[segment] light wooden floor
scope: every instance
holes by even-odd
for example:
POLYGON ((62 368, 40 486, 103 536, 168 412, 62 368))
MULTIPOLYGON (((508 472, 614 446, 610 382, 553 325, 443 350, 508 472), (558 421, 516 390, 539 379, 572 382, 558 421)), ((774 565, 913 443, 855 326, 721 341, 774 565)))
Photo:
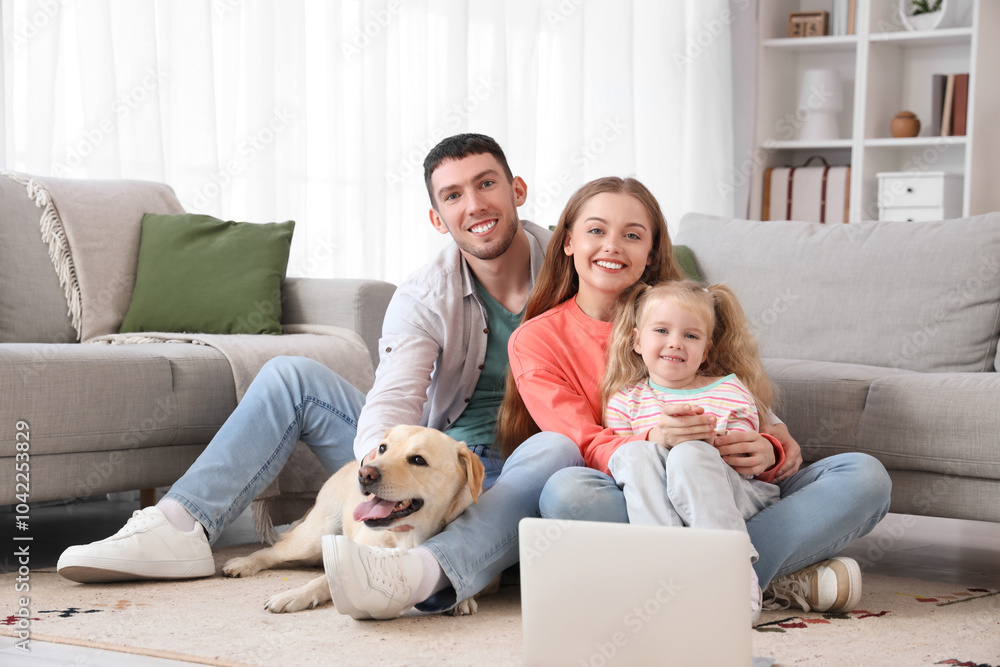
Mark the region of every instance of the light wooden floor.
MULTIPOLYGON (((1000 588, 1000 524, 889 514, 871 534, 854 542, 841 554, 857 559, 865 572, 990 588, 1000 588)), ((33 507, 31 512, 32 568, 54 568, 59 555, 66 546, 100 539, 116 532, 138 506, 136 501, 118 499, 72 505, 70 509, 61 506, 33 507)), ((190 663, 56 644, 32 641, 29 655, 13 648, 15 639, 0 636, 0 663, 6 667, 54 667, 58 665, 85 665, 96 667, 190 667, 190 663)), ((222 535, 216 546, 255 542, 251 518, 246 513, 222 535)), ((9 513, 0 515, 0 543, 12 544, 11 535, 14 517, 9 513)), ((9 558, 4 564, 4 569, 12 566, 9 558)))

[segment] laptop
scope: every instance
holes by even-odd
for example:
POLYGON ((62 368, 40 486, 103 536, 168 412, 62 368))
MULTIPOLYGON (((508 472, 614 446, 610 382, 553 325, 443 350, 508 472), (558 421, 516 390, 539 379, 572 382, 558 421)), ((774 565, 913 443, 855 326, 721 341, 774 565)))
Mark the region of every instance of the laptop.
POLYGON ((524 661, 525 665, 588 667, 664 665, 726 667, 733 665, 745 667, 752 663, 749 558, 749 538, 744 532, 527 518, 519 523, 520 571, 524 661))

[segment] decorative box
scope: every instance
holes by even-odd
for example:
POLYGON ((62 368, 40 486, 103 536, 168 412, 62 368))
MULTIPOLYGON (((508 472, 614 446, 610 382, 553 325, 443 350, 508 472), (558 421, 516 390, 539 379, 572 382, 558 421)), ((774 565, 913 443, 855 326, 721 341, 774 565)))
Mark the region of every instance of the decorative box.
POLYGON ((881 172, 876 175, 878 180, 878 197, 879 221, 927 221, 957 218, 962 216, 963 176, 941 172, 881 172))
POLYGON ((849 218, 850 166, 830 166, 823 157, 813 156, 801 167, 778 167, 765 169, 763 183, 763 202, 761 220, 790 220, 826 223, 846 223, 849 218), (819 159, 824 165, 813 167, 807 166, 814 159, 819 159))

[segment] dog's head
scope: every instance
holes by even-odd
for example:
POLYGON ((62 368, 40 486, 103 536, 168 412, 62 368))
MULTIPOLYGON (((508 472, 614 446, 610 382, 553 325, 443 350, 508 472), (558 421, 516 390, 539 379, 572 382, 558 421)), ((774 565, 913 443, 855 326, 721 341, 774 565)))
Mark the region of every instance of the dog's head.
POLYGON ((417 426, 399 426, 389 429, 377 448, 362 461, 358 476, 359 489, 368 497, 354 509, 354 519, 369 528, 398 531, 418 529, 430 536, 457 517, 471 504, 478 501, 485 473, 482 462, 466 445, 435 429, 417 426))

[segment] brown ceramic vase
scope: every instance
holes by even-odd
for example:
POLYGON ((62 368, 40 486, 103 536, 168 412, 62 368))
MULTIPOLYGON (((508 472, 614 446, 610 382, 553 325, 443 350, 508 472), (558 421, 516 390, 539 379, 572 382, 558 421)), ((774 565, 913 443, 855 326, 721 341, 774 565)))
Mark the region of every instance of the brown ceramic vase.
POLYGON ((920 131, 921 123, 914 113, 909 111, 899 111, 892 120, 890 124, 890 130, 893 137, 902 138, 916 137, 920 131))

